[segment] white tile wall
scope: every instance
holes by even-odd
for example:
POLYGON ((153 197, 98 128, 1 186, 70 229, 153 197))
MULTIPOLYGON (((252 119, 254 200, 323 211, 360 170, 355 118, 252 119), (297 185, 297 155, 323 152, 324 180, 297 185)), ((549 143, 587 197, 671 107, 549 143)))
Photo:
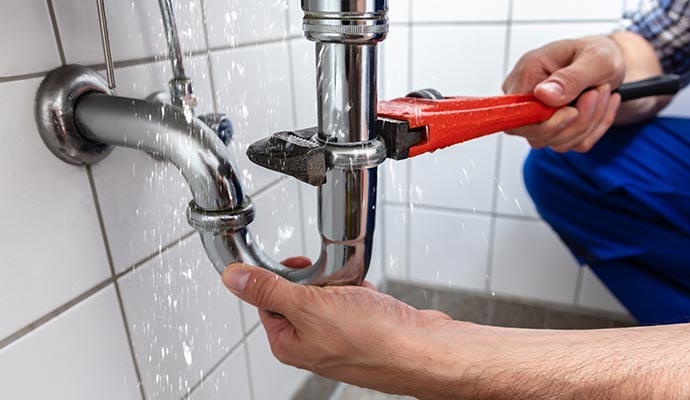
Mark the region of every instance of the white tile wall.
POLYGON ((22 338, 12 345, 0 350, 0 375, 2 379, 3 398, 22 400, 56 398, 116 400, 130 400, 141 399, 120 311, 112 284, 51 321, 41 328, 22 338))
MULTIPOLYGON (((157 1, 105 1, 113 60, 120 61, 167 55, 166 41, 157 1)), ((67 62, 90 65, 104 62, 97 14, 96 2, 79 0, 61 0, 53 2, 67 62)), ((183 51, 188 52, 206 48, 201 10, 199 0, 188 0, 175 3, 176 19, 183 51)))
POLYGON ((4 0, 2 6, 2 11, 0 15, 0 50, 4 56, 0 60, 0 77, 29 74, 49 70, 60 65, 60 60, 58 50, 53 31, 46 2, 42 0, 4 0), (18 41, 17 38, 24 38, 18 41))
POLYGON ((487 270, 489 250, 488 245, 491 221, 489 217, 443 211, 420 209, 415 209, 411 218, 411 227, 412 231, 410 245, 411 254, 410 261, 410 278, 415 281, 446 287, 461 288, 482 291, 486 288, 488 280, 487 270))
POLYGON ((412 85, 414 90, 425 88, 435 88, 446 96, 493 96, 501 94, 501 84, 503 79, 504 59, 506 40, 506 24, 488 24, 486 25, 449 25, 413 26, 411 55, 412 59, 412 85))
POLYGON ((383 241, 383 260, 386 276, 390 278, 403 279, 408 278, 408 259, 409 255, 408 248, 409 247, 407 235, 410 230, 410 218, 408 210, 399 206, 389 206, 384 208, 383 213, 384 217, 383 226, 385 233, 383 241))
POLYGON ((287 35, 286 5, 285 0, 255 0, 251 1, 233 0, 203 0, 205 4, 209 44, 211 48, 240 45, 244 44, 283 38, 287 35))
POLYGON ((475 2, 469 7, 467 3, 460 1, 455 1, 451 2, 443 0, 412 0, 412 22, 458 22, 499 21, 506 21, 508 18, 510 0, 496 0, 481 2, 475 2))
POLYGON ((496 197, 496 213, 539 218, 538 212, 524 186, 522 171, 523 164, 530 147, 524 138, 508 135, 502 135, 502 147, 498 175, 498 185, 496 197))
POLYGON ((250 369, 252 377, 254 400, 272 400, 282 398, 289 398, 288 394, 293 393, 297 390, 308 375, 306 371, 281 364, 272 355, 267 336, 263 329, 257 329, 247 338, 247 347, 252 357, 250 361, 250 369))
POLYGON ((247 366, 245 345, 243 344, 230 354, 230 356, 210 375, 201 384, 189 397, 190 400, 212 400, 221 399, 244 400, 251 400, 251 396, 247 366))
POLYGON ((602 20, 606 19, 613 20, 617 19, 622 15, 624 4, 624 0, 593 0, 565 1, 559 2, 556 7, 553 1, 547 0, 513 0, 513 19, 517 21, 524 21, 575 20, 602 20))
POLYGON ((505 219, 499 218, 496 222, 496 228, 492 259, 491 290, 495 293, 550 301, 567 304, 572 304, 575 300, 576 284, 579 271, 578 265, 565 246, 559 242, 554 232, 544 222, 505 219))
POLYGON ((140 370, 147 399, 163 399, 180 398, 199 382, 211 368, 241 340, 243 335, 240 316, 239 301, 227 291, 218 277, 217 273, 208 260, 198 235, 194 235, 177 246, 139 267, 120 280, 124 307, 128 320, 136 357, 140 370))
POLYGON ((39 80, 33 79, 0 84, 0 120, 3 131, 4 144, 0 147, 0 185, 3 189, 0 204, 2 223, 0 230, 0 253, 2 257, 0 268, 0 340, 110 277, 110 272, 86 171, 66 164, 56 158, 45 146, 34 128, 33 103, 39 80), (66 226, 80 226, 78 230, 65 232, 66 226))
POLYGON ((236 158, 239 171, 246 189, 250 194, 262 189, 280 177, 275 173, 257 166, 249 161, 245 153, 250 144, 273 133, 283 130, 293 129, 294 125, 287 44, 281 42, 222 51, 212 53, 213 77, 215 84, 215 94, 219 108, 226 111, 231 117, 235 128, 235 137, 230 146, 236 158))

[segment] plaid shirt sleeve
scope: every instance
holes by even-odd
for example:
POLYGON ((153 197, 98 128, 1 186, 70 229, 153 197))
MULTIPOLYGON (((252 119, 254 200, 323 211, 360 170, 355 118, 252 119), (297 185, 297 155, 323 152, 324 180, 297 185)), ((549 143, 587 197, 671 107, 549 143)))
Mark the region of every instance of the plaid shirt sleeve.
POLYGON ((626 12, 618 27, 637 33, 649 41, 654 48, 665 72, 681 75, 684 86, 690 83, 690 0, 639 0, 639 5, 636 9, 626 12))

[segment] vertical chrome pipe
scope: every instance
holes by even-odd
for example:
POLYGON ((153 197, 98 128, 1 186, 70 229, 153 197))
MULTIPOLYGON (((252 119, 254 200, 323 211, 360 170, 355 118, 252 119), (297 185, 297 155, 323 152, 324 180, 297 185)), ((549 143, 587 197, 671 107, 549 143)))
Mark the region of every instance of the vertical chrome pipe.
POLYGON ((116 88, 114 73, 114 67, 111 50, 107 19, 104 0, 96 0, 97 7, 102 44, 105 62, 108 86, 111 90, 116 88))
POLYGON ((178 32, 174 15, 172 0, 159 0, 159 4, 161 11, 162 19, 166 36, 168 51, 172 66, 174 77, 174 79, 186 79, 182 53, 180 45, 178 32))
MULTIPOLYGON (((302 0, 302 7, 305 13, 304 28, 306 37, 316 43, 316 51, 318 126, 318 136, 330 149, 359 147, 364 148, 371 146, 376 138, 377 98, 377 58, 376 45, 385 38, 388 30, 387 0, 302 0)), ((319 228, 323 243, 323 256, 327 260, 326 265, 345 270, 356 268, 366 274, 371 258, 375 220, 377 169, 376 164, 363 167, 331 166, 326 183, 319 188, 318 201, 319 228)))
POLYGON ((377 58, 376 45, 347 44, 343 43, 316 43, 318 76, 317 89, 318 123, 320 138, 331 143, 345 143, 367 141, 375 138, 377 91, 376 72, 377 58))

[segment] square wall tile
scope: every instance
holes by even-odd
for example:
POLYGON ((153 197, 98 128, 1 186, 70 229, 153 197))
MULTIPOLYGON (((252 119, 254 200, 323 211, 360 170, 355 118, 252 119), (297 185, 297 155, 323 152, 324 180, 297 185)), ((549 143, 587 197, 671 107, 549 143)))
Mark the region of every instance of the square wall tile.
POLYGON ((536 49, 554 41, 578 38, 591 35, 611 33, 615 26, 615 22, 591 22, 569 23, 541 23, 537 24, 521 23, 514 23, 511 29, 511 36, 508 65, 511 70, 521 57, 529 51, 536 49))
POLYGON ((56 39, 54 34, 47 4, 45 0, 3 0, 2 9, 0 16, 0 53, 4 55, 0 60, 0 77, 28 74, 37 72, 46 71, 61 65, 56 39))
POLYGON ((0 350, 0 375, 2 379, 2 397, 9 399, 45 399, 54 398, 124 400, 141 399, 134 367, 120 310, 114 288, 110 285, 4 349, 0 350))
POLYGON ((461 288, 482 291, 487 287, 488 241, 490 236, 491 222, 490 217, 414 208, 411 215, 411 238, 410 277, 413 281, 451 288, 461 288))
POLYGON ((252 43, 284 38, 287 34, 287 5, 285 0, 254 0, 250 1, 238 0, 204 0, 210 48, 215 48, 252 43))
POLYGON ((209 261, 198 236, 195 235, 121 278, 120 285, 123 302, 147 399, 165 399, 180 398, 199 382, 209 370, 221 360, 242 338, 242 331, 238 300, 225 288, 218 274, 209 261))
POLYGON ((242 344, 230 354, 230 356, 210 375, 206 378, 196 390, 192 392, 188 399, 191 400, 214 400, 221 399, 244 400, 251 400, 250 390, 250 386, 245 357, 245 345, 242 344))
POLYGON ((386 278, 406 279, 408 276, 408 248, 407 233, 411 228, 410 223, 409 210, 403 207, 388 205, 384 205, 382 213, 384 217, 383 222, 378 228, 383 231, 383 253, 382 260, 385 272, 386 278))
POLYGON ((455 26, 444 25, 420 26, 413 27, 412 42, 412 75, 413 89, 434 88, 446 96, 492 96, 500 94, 503 74, 506 37, 506 24, 483 24, 481 25, 455 26))
POLYGON ((302 38, 289 41, 291 55, 292 69, 292 75, 294 90, 296 113, 296 129, 302 129, 314 127, 318 124, 317 118, 316 85, 316 63, 315 44, 306 39, 302 38))
POLYGON ((599 279, 589 266, 584 266, 582 283, 579 298, 578 305, 589 308, 616 313, 628 315, 628 311, 599 279))
MULTIPOLYGON (((187 184, 175 166, 168 162, 155 160, 148 154, 141 151, 129 149, 116 149, 111 155, 93 167, 94 174, 105 225, 116 271, 121 272, 193 230, 187 223, 185 213, 192 196, 187 184)), ((135 98, 145 98, 151 93, 167 89, 167 81, 172 77, 167 61, 150 64, 117 69, 118 94, 135 98)), ((211 88, 206 57, 193 57, 187 61, 188 72, 194 81, 195 93, 199 100, 198 114, 213 111, 211 88)))
MULTIPOLYGON (((120 61, 167 55, 166 39, 159 6, 157 1, 110 1, 105 3, 113 60, 120 61)), ((103 55, 96 2, 79 0, 61 0, 54 2, 56 16, 66 58, 68 63, 88 64, 103 64, 103 55)), ((199 0, 189 0, 180 2, 173 2, 176 22, 178 28, 181 47, 184 52, 206 49, 203 21, 199 0)))
POLYGON ((488 21, 507 21, 509 13, 510 0, 494 0, 482 2, 475 2, 471 3, 460 1, 434 0, 412 0, 412 18, 413 22, 464 22, 469 21, 473 22, 488 21))
POLYGON ((386 40, 380 44, 379 51, 379 61, 381 74, 379 78, 379 94, 380 100, 388 100, 402 97, 412 91, 409 86, 410 58, 410 29, 406 26, 399 26, 393 25, 386 40))
POLYGON ((404 160, 401 161, 389 160, 379 167, 379 187, 383 186, 383 190, 378 192, 382 194, 382 199, 388 203, 393 203, 408 204, 410 195, 409 175, 410 161, 404 160))
MULTIPOLYGON (((257 243, 267 256, 279 262, 288 258, 305 254, 302 238, 302 213, 298 185, 293 179, 288 179, 253 198, 256 212, 256 217, 249 227, 257 243)), ((259 321, 258 313, 255 307, 242 302, 245 330, 250 331, 259 321)))
POLYGON ((253 384, 254 400, 290 400, 292 397, 301 386, 303 382, 310 374, 306 371, 282 364, 274 357, 271 351, 267 336, 263 328, 259 328, 247 338, 247 344, 250 360, 250 368, 253 384), (266 380, 270 377, 270 381, 266 380))
POLYGON ((538 218, 539 215, 524 185, 523 172, 523 163, 529 151, 530 147, 526 140, 521 137, 503 134, 502 138, 501 157, 498 178, 498 188, 496 210, 497 213, 538 218))
POLYGON ((389 10, 388 16, 391 24, 405 23, 410 21, 411 3, 414 0, 392 0, 388 2, 389 10))
POLYGON ((493 249, 491 287, 495 293, 526 298, 573 305, 579 270, 579 265, 555 233, 544 222, 497 218, 493 249))
POLYGON ((282 175, 255 165, 249 161, 245 153, 251 143, 277 132, 294 128, 293 112, 290 78, 289 58, 286 43, 273 43, 212 53, 213 77, 215 85, 218 108, 226 111, 232 119, 235 130, 235 135, 230 147, 237 161, 238 171, 246 191, 251 194, 280 179, 282 175))
POLYGON ((566 20, 614 20, 621 17, 624 5, 624 0, 596 0, 564 1, 558 2, 558 7, 554 6, 554 2, 549 0, 513 0, 513 20, 518 21, 526 20, 531 21, 566 20))
POLYGON ((490 212, 492 208, 493 193, 495 189, 496 165, 495 161, 496 155, 497 137, 493 135, 471 141, 431 153, 419 156, 409 161, 412 169, 410 185, 411 189, 410 200, 414 205, 423 205, 465 210, 490 212))
POLYGON ((302 34, 302 28, 304 13, 301 7, 301 1, 295 0, 287 0, 288 16, 289 19, 288 24, 288 29, 289 35, 298 35, 302 34))
POLYGON ((0 264, 0 338, 4 338, 108 278, 111 274, 86 169, 67 164, 51 153, 41 139, 35 127, 33 107, 35 94, 41 80, 34 79, 0 84, 0 119, 4 131, 3 144, 0 148, 0 184, 7 195, 0 196, 0 209, 2 213, 2 224, 0 228, 0 252, 3 258, 0 264))

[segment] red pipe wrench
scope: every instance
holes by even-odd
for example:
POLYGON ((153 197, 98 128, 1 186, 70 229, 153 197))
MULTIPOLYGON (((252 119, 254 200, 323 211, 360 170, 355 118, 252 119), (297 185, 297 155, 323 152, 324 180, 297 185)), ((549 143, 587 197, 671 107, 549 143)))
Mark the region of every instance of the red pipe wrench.
MULTIPOLYGON (((406 159, 498 132, 509 130, 544 121, 550 118, 558 109, 544 105, 531 94, 519 94, 485 98, 453 97, 445 98, 433 89, 426 89, 395 100, 380 102, 378 106, 378 131, 386 143, 388 157, 398 160, 406 159)), ((620 93, 624 101, 650 96, 677 94, 680 88, 680 78, 676 75, 667 74, 636 82, 624 84, 614 91, 620 93)))

